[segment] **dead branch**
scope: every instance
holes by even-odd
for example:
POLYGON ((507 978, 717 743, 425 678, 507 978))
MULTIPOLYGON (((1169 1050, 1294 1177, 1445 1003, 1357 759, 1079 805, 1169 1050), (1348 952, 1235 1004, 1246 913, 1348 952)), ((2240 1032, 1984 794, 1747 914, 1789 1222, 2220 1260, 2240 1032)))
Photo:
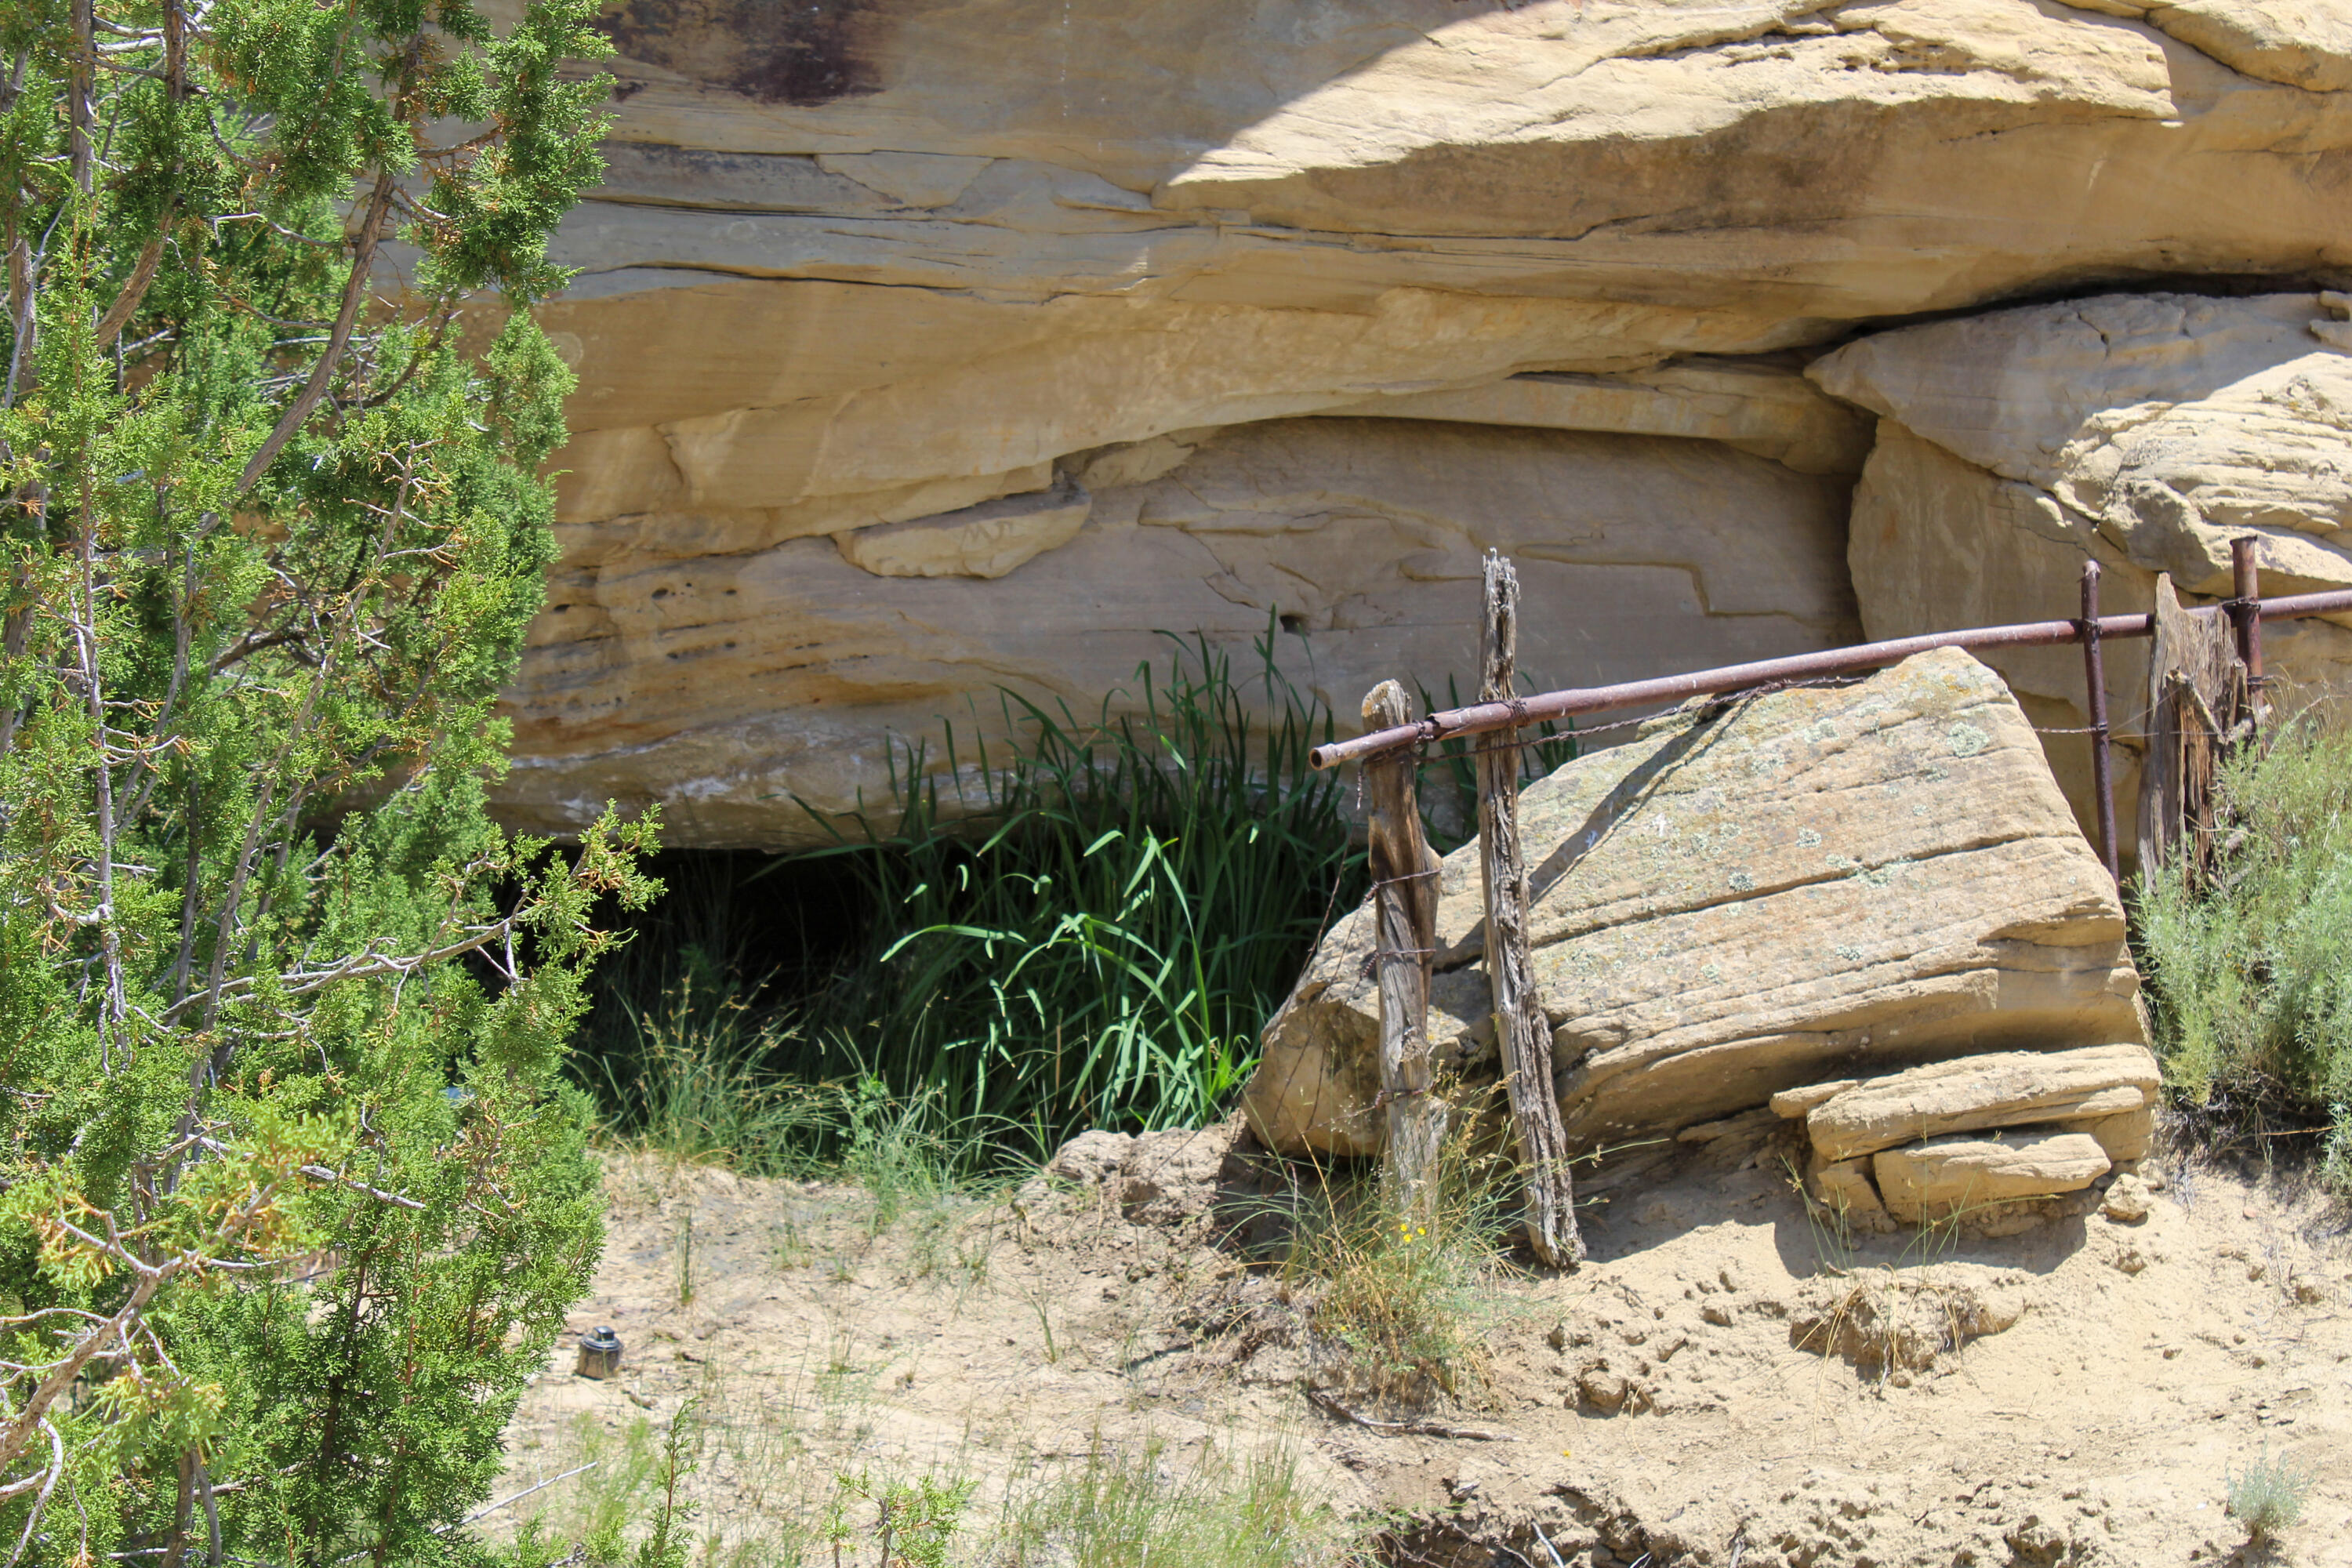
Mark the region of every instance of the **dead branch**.
POLYGON ((1518 1442, 1517 1436, 1498 1429, 1474 1426, 1425 1418, 1416 1418, 1401 1421, 1385 1421, 1368 1417, 1348 1408, 1337 1399, 1320 1390, 1306 1390, 1307 1400, 1328 1412, 1363 1428, 1389 1436, 1425 1436, 1460 1440, 1498 1442, 1518 1442))

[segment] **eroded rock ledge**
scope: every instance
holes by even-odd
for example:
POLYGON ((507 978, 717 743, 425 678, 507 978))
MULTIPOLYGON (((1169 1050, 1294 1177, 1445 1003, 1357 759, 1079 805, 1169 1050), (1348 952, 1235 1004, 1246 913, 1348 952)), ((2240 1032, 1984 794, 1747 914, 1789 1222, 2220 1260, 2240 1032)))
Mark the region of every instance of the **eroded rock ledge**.
MULTIPOLYGON (((548 322, 581 375, 562 489, 566 554, 511 700, 519 764, 499 795, 511 819, 562 830, 613 797, 665 801, 675 842, 782 845, 880 787, 887 735, 926 731, 1001 681, 1088 710, 1170 629, 1243 647, 1274 619, 1285 671, 1345 711, 1375 676, 1408 674, 1440 690, 1470 656, 1468 562, 1490 544, 1514 552, 1546 622, 1525 664, 1540 679, 1581 683, 1814 647, 1918 615, 1969 620, 1974 563, 2011 550, 2010 493, 1910 476, 1944 462, 2067 499, 2056 472, 2017 476, 1912 405, 1948 355, 1984 360, 1979 339, 1913 354, 1913 375, 1802 379, 1805 363, 1867 323, 1991 307, 2026 294, 2205 276, 2324 279, 2352 266, 2352 36, 2332 10, 2280 0, 1547 0, 1505 9, 1436 0, 1339 0, 1306 16, 1228 5, 826 0, 787 15, 732 0, 611 5, 623 94, 605 187, 563 226, 558 258, 584 270, 548 322), (1845 573, 1846 485, 1866 458, 1869 516, 1894 520, 1895 568, 1860 531, 1845 573)), ((2249 472, 2281 432, 2210 388, 2169 399, 2249 472)), ((2159 530, 2126 486, 2055 547, 2143 556, 2159 530)), ((2295 425, 2319 475, 2347 436, 2322 415, 2295 425)), ((2071 374, 2024 355, 1994 385, 2071 374)))

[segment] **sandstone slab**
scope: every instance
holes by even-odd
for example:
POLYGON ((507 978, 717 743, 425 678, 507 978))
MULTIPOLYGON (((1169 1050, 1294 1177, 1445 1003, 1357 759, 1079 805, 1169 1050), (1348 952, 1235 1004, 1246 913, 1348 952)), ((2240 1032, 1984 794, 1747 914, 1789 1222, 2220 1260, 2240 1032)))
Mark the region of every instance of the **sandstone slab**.
POLYGON ((1791 1120, 1802 1119, 1814 1108, 1855 1085, 1858 1079, 1842 1079, 1785 1090, 1774 1094, 1769 1103, 1772 1111, 1780 1118, 1791 1120))
POLYGON ((2141 1111, 2151 1104, 2160 1084, 2160 1068, 2146 1045, 2126 1043, 2062 1049, 1990 1053, 1924 1065, 1859 1084, 1814 1107, 1807 1116, 1807 1131, 1820 1157, 1827 1161, 1846 1160, 1906 1142, 1949 1133, 2042 1122, 2080 1121, 2141 1111))
POLYGON ((1092 499, 1081 489, 1067 485, 1029 495, 1010 496, 952 512, 840 533, 835 540, 845 560, 873 575, 890 577, 966 577, 990 581, 1004 576, 1041 553, 1070 542, 1087 519, 1092 499))
POLYGON ((2352 354, 2314 335, 2313 325, 2337 325, 2337 314, 2315 293, 2229 299, 2150 294, 2102 296, 2055 305, 2025 307, 1876 334, 1817 361, 1809 373, 1829 391, 1900 422, 1907 430, 2004 480, 2026 485, 2105 535, 2143 572, 2169 572, 2184 591, 2226 595, 2231 586, 2230 539, 2254 531, 2265 538, 2264 566, 2286 592, 2352 585, 2352 553, 2337 537, 2352 521, 2352 354))
POLYGON ((2098 1142, 2112 1162, 2121 1164, 2144 1159, 2154 1147, 2157 1121, 2156 1108, 2153 1103, 2137 1110, 2078 1121, 2063 1121, 2055 1124, 2063 1131, 2085 1132, 2098 1142))
POLYGON ((1864 1157, 1835 1162, 1812 1161, 1808 1182, 1809 1194, 1833 1216, 1853 1229, 1868 1233, 1882 1233, 1892 1228, 1892 1218, 1878 1193, 1870 1159, 1864 1157))
MULTIPOLYGON (((1992 1049, 2044 1048, 2140 1037, 2136 986, 2115 890, 2074 826, 2020 710, 1990 672, 1963 653, 1946 649, 1844 688, 1788 690, 1689 709, 1647 726, 1636 741, 1575 761, 1522 792, 1522 832, 1531 864, 1534 968, 1560 1068, 1557 1082, 1571 1142, 1587 1148, 1723 1118, 1809 1084, 1992 1049)), ((1335 928, 1263 1037, 1264 1061, 1244 1101, 1263 1139, 1281 1149, 1361 1154, 1378 1148, 1364 1068, 1375 1026, 1366 917, 1359 910, 1335 928)), ((1456 1061, 1477 1055, 1486 1005, 1475 844, 1444 859, 1432 1035, 1456 1061)))
POLYGON ((1887 1211, 1898 1221, 1919 1223, 1958 1215, 1990 1204, 2084 1190, 2111 1168, 2098 1142, 2084 1134, 2041 1131, 2002 1140, 1965 1137, 1941 1138, 1878 1152, 1872 1159, 1877 1189, 1887 1211))
POLYGON ((1692 357, 1646 371, 1612 375, 1523 374, 1466 389, 1386 395, 1333 411, 1346 416, 1437 419, 1501 426, 1617 432, 1718 440, 1807 473, 1858 473, 1871 446, 1870 422, 1787 369, 1769 363, 1692 357))

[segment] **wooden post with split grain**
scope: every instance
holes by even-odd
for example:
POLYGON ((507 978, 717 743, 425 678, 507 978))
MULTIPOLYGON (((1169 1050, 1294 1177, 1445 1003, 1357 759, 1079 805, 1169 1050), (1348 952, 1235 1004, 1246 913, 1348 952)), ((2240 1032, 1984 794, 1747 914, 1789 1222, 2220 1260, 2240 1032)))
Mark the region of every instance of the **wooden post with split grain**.
POLYGON ((2189 884, 2201 887, 2211 867, 2215 770, 2224 749, 2249 735, 2252 724, 2245 667, 2237 655, 2231 623, 2221 616, 2195 616, 2182 606, 2168 574, 2158 574, 2155 589, 2147 695, 2148 750, 2143 772, 2138 816, 2138 850, 2142 877, 2151 876, 2179 849, 2189 884))
MULTIPOLYGON (((1415 752, 1402 749, 1364 763, 1363 782, 1370 806, 1369 862, 1375 911, 1375 952, 1380 1015, 1381 1100, 1385 1109, 1388 1178, 1398 1214, 1428 1217, 1434 1214, 1438 1154, 1445 1134, 1449 1110, 1436 1091, 1427 1019, 1438 898, 1439 860, 1425 840, 1418 809, 1415 752)), ((1386 679, 1365 697, 1361 716, 1370 731, 1411 722, 1411 703, 1398 682, 1386 679)))
MULTIPOLYGON (((1529 933, 1529 891, 1517 821, 1520 731, 1514 727, 1488 732, 1478 742, 1476 765, 1486 960, 1500 1059, 1523 1167, 1525 1215, 1529 1241, 1538 1259, 1554 1268, 1574 1268, 1586 1255, 1574 1216, 1572 1183, 1553 1079, 1549 1028, 1534 984, 1529 933)), ((1485 563, 1480 702, 1509 702, 1515 695, 1517 583, 1509 560, 1490 552, 1485 563)))

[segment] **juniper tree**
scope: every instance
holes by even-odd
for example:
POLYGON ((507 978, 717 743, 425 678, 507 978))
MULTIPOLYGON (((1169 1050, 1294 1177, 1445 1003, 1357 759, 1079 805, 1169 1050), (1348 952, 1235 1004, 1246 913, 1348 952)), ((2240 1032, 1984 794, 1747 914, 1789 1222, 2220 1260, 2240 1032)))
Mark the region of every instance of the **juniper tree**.
POLYGON ((572 850, 501 834, 484 808, 506 736, 492 704, 541 594, 552 501, 536 470, 559 441, 569 376, 529 312, 562 278, 544 254, 551 227, 594 174, 604 84, 562 66, 600 52, 589 0, 528 0, 496 29, 468 0, 9 0, 0 10, 0 224, 7 287, 0 402, 0 1558, 45 1563, 434 1563, 479 1555, 458 1527, 497 1475, 502 1422, 593 1268, 601 1237, 583 1104, 557 1076, 589 963, 607 941, 590 923, 600 894, 640 902, 649 826, 604 820, 572 850))

